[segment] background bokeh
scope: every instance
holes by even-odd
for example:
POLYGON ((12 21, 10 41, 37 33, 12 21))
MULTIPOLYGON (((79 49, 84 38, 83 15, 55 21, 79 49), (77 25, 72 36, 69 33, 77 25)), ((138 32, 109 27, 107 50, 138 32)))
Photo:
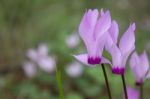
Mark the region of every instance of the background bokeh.
MULTIPOLYGON (((64 91, 65 99, 108 99, 107 92, 101 68, 98 66, 94 68, 90 68, 83 66, 80 74, 75 77, 68 74, 66 69, 68 65, 76 60, 70 55, 85 52, 82 40, 81 39, 76 47, 71 47, 67 45, 66 41, 70 35, 74 34, 78 34, 78 28, 81 18, 86 10, 86 9, 93 8, 91 9, 98 8, 99 10, 102 8, 111 10, 110 11, 113 19, 117 20, 119 24, 120 32, 122 34, 131 22, 135 22, 137 27, 136 32, 136 50, 140 53, 145 49, 149 55, 150 51, 150 0, 0 0, 0 99, 59 99, 58 92, 57 82, 55 72, 49 73, 43 71, 39 69, 35 76, 31 78, 27 77, 22 66, 25 61, 29 60, 26 55, 28 49, 32 48, 36 49, 42 42, 48 44, 49 54, 55 57, 57 69, 61 70, 62 76, 63 87, 64 91)), ((118 76, 112 75, 110 68, 107 68, 109 79, 111 85, 111 89, 114 99, 122 99, 122 87, 121 78, 118 76)), ((134 87, 134 77, 129 68, 127 66, 126 80, 127 84, 134 87)), ((150 81, 146 80, 144 87, 144 95, 145 99, 150 99, 150 81)), ((107 57, 109 55, 106 53, 107 57)), ((80 67, 77 69, 81 69, 80 67)))

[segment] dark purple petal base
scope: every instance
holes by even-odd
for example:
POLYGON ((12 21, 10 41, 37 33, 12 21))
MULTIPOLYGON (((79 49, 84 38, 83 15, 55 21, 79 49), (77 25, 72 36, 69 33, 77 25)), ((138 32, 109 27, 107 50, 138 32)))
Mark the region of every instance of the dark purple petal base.
POLYGON ((88 64, 94 65, 102 63, 101 62, 101 58, 100 57, 92 58, 94 57, 89 57, 88 60, 88 64))
POLYGON ((121 68, 116 67, 112 68, 112 73, 116 74, 121 75, 125 73, 125 68, 121 68))
POLYGON ((142 85, 143 82, 141 81, 137 81, 136 80, 135 85, 138 86, 142 85))

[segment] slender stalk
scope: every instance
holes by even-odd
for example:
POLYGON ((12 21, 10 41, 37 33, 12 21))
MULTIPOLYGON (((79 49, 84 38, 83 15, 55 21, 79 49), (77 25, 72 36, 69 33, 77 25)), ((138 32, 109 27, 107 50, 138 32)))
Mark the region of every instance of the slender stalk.
POLYGON ((140 88, 140 99, 144 99, 143 96, 143 83, 141 83, 140 88))
POLYGON ((58 87, 60 99, 64 99, 63 90, 62 84, 61 71, 57 69, 56 71, 56 75, 58 87))
POLYGON ((112 99, 111 93, 109 85, 108 79, 105 68, 104 64, 101 64, 104 76, 105 80, 105 81, 107 88, 109 99, 112 99))
POLYGON ((124 91, 125 99, 128 99, 128 96, 126 86, 124 74, 121 75, 121 76, 123 84, 124 91))

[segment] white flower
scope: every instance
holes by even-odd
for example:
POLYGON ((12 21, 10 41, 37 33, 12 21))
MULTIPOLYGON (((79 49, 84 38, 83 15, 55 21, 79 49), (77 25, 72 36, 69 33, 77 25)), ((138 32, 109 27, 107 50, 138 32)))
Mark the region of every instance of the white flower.
POLYGON ((35 62, 36 60, 37 62, 38 55, 36 50, 31 48, 27 51, 26 55, 29 59, 35 62))
POLYGON ((75 62, 70 64, 69 64, 66 69, 66 73, 71 77, 77 77, 81 76, 83 72, 83 68, 81 64, 77 62, 75 62))
POLYGON ((75 48, 79 43, 79 36, 78 35, 74 33, 75 34, 71 34, 71 35, 67 37, 66 42, 67 46, 70 48, 75 48))
POLYGON ((55 71, 56 67, 56 62, 54 58, 50 56, 47 56, 47 57, 39 59, 38 64, 40 68, 44 71, 48 73, 51 73, 55 71))
POLYGON ((48 56, 48 45, 44 43, 43 43, 39 45, 37 51, 38 49, 37 53, 38 51, 38 57, 44 57, 48 56))

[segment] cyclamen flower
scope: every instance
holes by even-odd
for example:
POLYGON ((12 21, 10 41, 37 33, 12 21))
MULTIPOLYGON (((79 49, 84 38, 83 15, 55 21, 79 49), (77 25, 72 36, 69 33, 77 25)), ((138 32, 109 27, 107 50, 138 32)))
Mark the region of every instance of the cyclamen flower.
POLYGON ((134 52, 131 57, 130 61, 130 65, 131 69, 133 72, 136 79, 136 84, 139 85, 143 83, 146 78, 150 78, 150 70, 148 58, 146 52, 145 51, 140 55, 138 55, 137 52, 134 52))
POLYGON ((75 58, 85 64, 89 66, 90 65, 94 65, 102 63, 104 63, 104 58, 102 56, 103 51, 107 36, 108 32, 107 32, 110 27, 111 23, 111 18, 109 10, 104 13, 102 9, 100 16, 99 13, 97 9, 91 10, 91 9, 87 11, 86 11, 81 21, 79 28, 79 33, 85 45, 87 50, 87 54, 74 55, 75 58))
POLYGON ((77 62, 72 62, 74 63, 69 64, 66 69, 66 73, 71 77, 75 77, 74 78, 81 76, 83 72, 83 68, 82 65, 77 62))
POLYGON ((138 90, 135 89, 130 87, 127 87, 128 99, 139 99, 139 94, 138 90))
POLYGON ((118 25, 116 21, 113 21, 109 30, 109 35, 108 33, 107 39, 106 48, 111 55, 112 57, 112 72, 115 74, 124 74, 125 70, 126 62, 128 58, 131 53, 135 48, 135 33, 134 35, 135 27, 135 23, 131 24, 130 25, 129 27, 123 35, 120 40, 119 44, 117 46, 117 40, 119 32, 118 25))
POLYGON ((48 48, 47 44, 43 43, 39 45, 37 49, 29 49, 27 53, 28 58, 34 62, 34 64, 38 65, 40 68, 41 69, 46 72, 49 73, 51 73, 55 71, 56 67, 56 62, 54 58, 52 56, 48 55, 48 48))
POLYGON ((78 45, 80 40, 79 41, 79 36, 77 34, 73 33, 74 34, 69 35, 66 40, 66 43, 69 48, 74 48, 78 45))

